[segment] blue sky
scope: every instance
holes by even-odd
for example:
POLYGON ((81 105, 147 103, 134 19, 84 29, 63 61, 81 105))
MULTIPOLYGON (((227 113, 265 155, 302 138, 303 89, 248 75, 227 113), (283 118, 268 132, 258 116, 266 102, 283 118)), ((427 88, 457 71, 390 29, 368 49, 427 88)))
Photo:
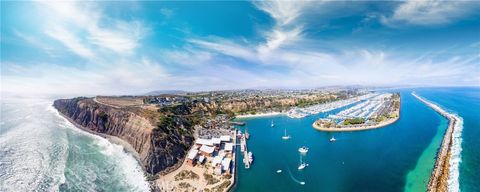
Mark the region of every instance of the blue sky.
POLYGON ((205 90, 255 88, 305 88, 335 85, 362 85, 383 86, 395 85, 434 86, 480 86, 480 2, 425 0, 421 1, 374 2, 309 1, 227 2, 50 2, 1 2, 1 78, 2 92, 25 94, 132 94, 164 89, 177 89, 194 91, 205 90))

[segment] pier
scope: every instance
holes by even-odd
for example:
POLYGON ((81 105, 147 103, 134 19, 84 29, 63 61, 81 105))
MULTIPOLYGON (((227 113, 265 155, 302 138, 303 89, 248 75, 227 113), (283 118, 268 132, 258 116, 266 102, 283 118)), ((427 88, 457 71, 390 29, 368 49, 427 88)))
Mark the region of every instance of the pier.
POLYGON ((451 147, 453 140, 452 134, 453 134, 457 120, 454 115, 447 112, 443 109, 427 100, 419 96, 412 92, 412 95, 435 111, 449 120, 449 125, 446 131, 444 136, 440 147, 437 153, 436 161, 430 177, 427 189, 428 192, 447 191, 448 183, 449 167, 449 163, 451 152, 451 147))
POLYGON ((243 154, 243 161, 245 165, 245 168, 250 168, 251 161, 250 163, 249 157, 247 145, 246 138, 245 134, 243 134, 241 138, 241 151, 243 154))

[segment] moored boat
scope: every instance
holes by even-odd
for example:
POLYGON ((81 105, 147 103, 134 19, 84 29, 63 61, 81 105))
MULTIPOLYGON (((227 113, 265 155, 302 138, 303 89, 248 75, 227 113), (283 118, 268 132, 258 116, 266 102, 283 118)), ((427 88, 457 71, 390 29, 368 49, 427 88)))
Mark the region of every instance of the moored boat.
POLYGON ((304 146, 303 146, 297 150, 301 153, 307 153, 308 152, 308 148, 304 146))

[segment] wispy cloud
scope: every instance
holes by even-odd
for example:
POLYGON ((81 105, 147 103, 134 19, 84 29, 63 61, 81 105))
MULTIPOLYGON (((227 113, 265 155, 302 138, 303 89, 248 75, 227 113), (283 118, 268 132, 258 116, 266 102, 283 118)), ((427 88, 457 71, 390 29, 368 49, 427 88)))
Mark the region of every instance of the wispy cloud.
POLYGON ((94 54, 92 50, 82 43, 82 40, 78 39, 75 35, 60 26, 52 26, 52 27, 46 30, 45 33, 52 38, 57 40, 67 47, 70 50, 74 53, 80 56, 88 59, 92 59, 94 56, 94 54))
POLYGON ((86 45, 87 43, 94 48, 104 48, 120 54, 132 53, 140 46, 139 41, 146 36, 149 30, 143 23, 137 20, 129 21, 125 21, 109 17, 104 14, 100 8, 93 3, 85 3, 73 2, 43 2, 41 3, 49 13, 52 25, 60 25, 65 29, 69 29, 70 34, 86 37, 83 41, 86 45))
POLYGON ((385 24, 391 26, 395 26, 403 24, 422 25, 433 25, 448 24, 463 17, 467 16, 473 13, 478 10, 479 7, 477 2, 461 1, 453 1, 431 0, 411 0, 401 3, 394 11, 392 15, 386 16, 381 17, 381 22, 385 24))

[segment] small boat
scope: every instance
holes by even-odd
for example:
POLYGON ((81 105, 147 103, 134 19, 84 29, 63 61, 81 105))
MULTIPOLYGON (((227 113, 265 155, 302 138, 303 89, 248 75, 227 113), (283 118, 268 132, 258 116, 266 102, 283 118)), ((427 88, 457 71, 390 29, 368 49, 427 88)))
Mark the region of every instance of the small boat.
POLYGON ((303 163, 299 165, 298 170, 302 170, 307 166, 309 165, 305 163, 303 163))
POLYGON ((300 155, 300 164, 298 168, 298 170, 302 170, 306 167, 310 165, 308 164, 303 161, 302 160, 302 155, 300 155))
POLYGON ((275 125, 272 119, 271 123, 271 127, 274 127, 275 125))
POLYGON ((280 170, 275 171, 278 173, 281 173, 283 171, 279 169, 280 170))
POLYGON ((249 139, 249 135, 247 127, 245 130, 245 138, 248 139, 249 139))
POLYGON ((288 134, 287 136, 286 129, 285 127, 284 136, 282 136, 282 139, 286 140, 290 139, 290 137, 288 134))
POLYGON ((242 134, 240 130, 238 130, 237 133, 237 138, 241 138, 242 136, 242 134))
POLYGON ((248 152, 248 160, 250 164, 253 162, 253 156, 252 152, 248 152))
POLYGON ((300 148, 297 150, 301 153, 307 153, 308 152, 308 148, 304 146, 300 148))
POLYGON ((330 142, 335 142, 336 140, 332 135, 332 139, 331 137, 330 142))
POLYGON ((305 185, 305 182, 301 181, 303 182, 300 182, 301 185, 305 185))

